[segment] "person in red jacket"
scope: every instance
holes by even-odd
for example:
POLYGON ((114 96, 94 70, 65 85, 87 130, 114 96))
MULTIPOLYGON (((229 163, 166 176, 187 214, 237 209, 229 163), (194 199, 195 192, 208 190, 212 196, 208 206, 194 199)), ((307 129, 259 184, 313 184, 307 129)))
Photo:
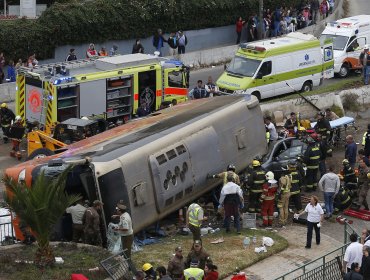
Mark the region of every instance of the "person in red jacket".
POLYGON ((92 42, 89 46, 88 50, 86 52, 86 58, 91 58, 98 57, 99 55, 95 48, 95 46, 92 42))
POLYGON ((205 274, 204 280, 218 280, 219 273, 217 271, 217 266, 209 263, 207 263, 204 270, 205 274))
POLYGON ((242 20, 242 17, 239 17, 236 23, 236 30, 237 36, 237 40, 236 44, 239 44, 241 39, 241 35, 243 26, 245 22, 245 21, 242 20))
POLYGON ((266 173, 266 179, 269 181, 263 185, 263 191, 260 200, 262 204, 261 211, 261 213, 263 221, 263 227, 272 226, 273 219, 275 195, 277 191, 278 187, 277 181, 274 178, 274 174, 270 171, 266 173))

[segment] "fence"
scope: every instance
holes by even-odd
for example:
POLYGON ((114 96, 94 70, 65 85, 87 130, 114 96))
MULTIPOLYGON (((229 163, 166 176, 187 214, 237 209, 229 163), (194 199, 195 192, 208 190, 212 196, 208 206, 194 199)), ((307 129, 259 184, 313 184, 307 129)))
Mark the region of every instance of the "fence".
POLYGON ((10 214, 6 214, 4 215, 0 215, 0 245, 3 246, 13 244, 15 239, 12 221, 11 216, 10 214))
POLYGON ((326 280, 342 280, 343 276, 341 272, 343 257, 346 249, 349 244, 349 237, 352 233, 356 233, 355 229, 350 226, 349 224, 345 223, 344 226, 344 245, 332 251, 321 257, 311 261, 302 266, 279 277, 274 280, 315 280, 319 279, 326 280))

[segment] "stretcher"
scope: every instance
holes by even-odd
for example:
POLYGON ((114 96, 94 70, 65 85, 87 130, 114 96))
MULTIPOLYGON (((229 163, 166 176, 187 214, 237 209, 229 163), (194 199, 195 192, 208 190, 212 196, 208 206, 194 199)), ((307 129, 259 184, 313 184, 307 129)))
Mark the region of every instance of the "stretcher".
MULTIPOLYGON (((350 125, 354 125, 355 119, 352 117, 348 117, 346 116, 329 122, 332 129, 343 127, 350 125)), ((312 124, 311 122, 311 128, 314 128, 317 122, 313 122, 312 124)))
POLYGON ((343 210, 343 214, 345 214, 345 215, 361 219, 366 221, 370 221, 370 211, 368 210, 357 210, 349 209, 344 211, 343 210))

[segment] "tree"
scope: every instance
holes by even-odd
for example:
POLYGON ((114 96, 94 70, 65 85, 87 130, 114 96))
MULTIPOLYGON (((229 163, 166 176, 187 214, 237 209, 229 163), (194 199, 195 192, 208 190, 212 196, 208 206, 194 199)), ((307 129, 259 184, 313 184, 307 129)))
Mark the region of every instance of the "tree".
POLYGON ((70 166, 57 177, 53 178, 47 177, 43 172, 38 176, 34 184, 30 187, 26 186, 24 182, 15 182, 11 177, 5 177, 4 180, 6 187, 5 199, 11 211, 15 213, 30 229, 37 241, 38 247, 35 255, 35 259, 34 263, 39 267, 45 267, 53 265, 55 261, 54 255, 50 243, 50 236, 55 225, 62 216, 66 209, 81 198, 79 195, 70 195, 65 192, 65 186, 68 173, 73 166, 70 166))

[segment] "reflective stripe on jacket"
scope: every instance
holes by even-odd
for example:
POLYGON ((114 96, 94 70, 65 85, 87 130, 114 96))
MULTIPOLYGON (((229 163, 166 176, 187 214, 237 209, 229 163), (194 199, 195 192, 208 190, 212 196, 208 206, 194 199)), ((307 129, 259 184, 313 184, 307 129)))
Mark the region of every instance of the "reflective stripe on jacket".
POLYGON ((189 224, 194 225, 192 226, 200 227, 200 223, 198 218, 199 210, 202 208, 197 204, 191 204, 189 207, 188 212, 189 210, 189 224))

